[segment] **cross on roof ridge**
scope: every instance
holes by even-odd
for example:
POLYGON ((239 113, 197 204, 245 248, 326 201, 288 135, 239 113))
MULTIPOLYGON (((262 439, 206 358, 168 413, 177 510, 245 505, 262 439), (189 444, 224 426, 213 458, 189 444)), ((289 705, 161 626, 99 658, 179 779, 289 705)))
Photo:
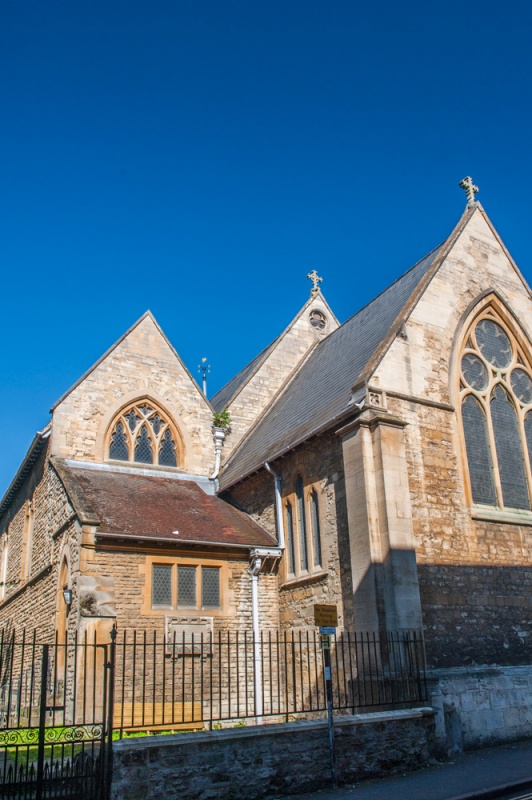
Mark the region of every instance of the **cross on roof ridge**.
POLYGON ((466 193, 467 201, 467 205, 472 206, 475 201, 475 195, 479 190, 478 186, 474 185, 471 176, 467 176, 461 180, 459 184, 460 188, 464 189, 466 193))
POLYGON ((317 294, 319 290, 318 285, 320 283, 324 280, 318 274, 315 268, 309 274, 307 274, 307 278, 312 281, 313 285, 311 292, 311 296, 317 294))

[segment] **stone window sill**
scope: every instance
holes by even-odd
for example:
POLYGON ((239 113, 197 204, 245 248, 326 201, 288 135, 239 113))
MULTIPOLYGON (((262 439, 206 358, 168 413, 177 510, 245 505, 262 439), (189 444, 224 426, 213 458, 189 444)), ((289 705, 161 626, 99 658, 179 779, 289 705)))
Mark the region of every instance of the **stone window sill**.
POLYGON ((306 574, 302 576, 298 576, 288 579, 280 585, 280 590, 287 590, 311 583, 322 581, 328 579, 329 574, 328 571, 323 570, 318 572, 306 574))
POLYGON ((528 526, 532 526, 532 512, 527 510, 505 509, 487 506, 473 506, 471 510, 471 515, 473 519, 492 522, 516 524, 528 526))

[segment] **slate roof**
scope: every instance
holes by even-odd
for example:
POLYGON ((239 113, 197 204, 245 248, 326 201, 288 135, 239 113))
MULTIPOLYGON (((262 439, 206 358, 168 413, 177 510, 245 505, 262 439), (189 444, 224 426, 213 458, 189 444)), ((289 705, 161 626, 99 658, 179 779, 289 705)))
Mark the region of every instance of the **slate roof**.
POLYGON ((383 341, 413 292, 457 230, 458 225, 451 237, 417 263, 377 297, 319 343, 304 364, 274 403, 258 421, 247 436, 231 455, 220 479, 220 487, 222 491, 263 465, 264 461, 274 459, 325 427, 348 410, 353 388, 364 369, 383 341))
POLYGON ((240 546, 247 548, 259 546, 275 547, 277 543, 272 537, 248 516, 214 495, 207 495, 195 481, 159 476, 153 476, 79 467, 55 458, 53 464, 81 521, 99 525, 99 534, 157 540, 170 539, 177 544, 198 543, 240 546))

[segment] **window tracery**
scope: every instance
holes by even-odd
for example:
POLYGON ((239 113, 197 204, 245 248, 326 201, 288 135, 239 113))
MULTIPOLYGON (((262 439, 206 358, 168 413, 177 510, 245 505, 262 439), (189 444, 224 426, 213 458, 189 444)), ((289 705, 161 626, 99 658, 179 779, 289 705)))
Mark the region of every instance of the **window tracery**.
POLYGON ((177 437, 169 421, 161 411, 145 400, 128 407, 116 418, 111 426, 108 447, 108 458, 115 460, 171 467, 178 467, 179 451, 177 437))
POLYGON ((532 460, 532 370, 525 351, 511 327, 498 315, 492 306, 488 306, 474 320, 467 335, 460 362, 460 405, 472 503, 510 509, 531 510, 532 482, 530 467, 532 460))

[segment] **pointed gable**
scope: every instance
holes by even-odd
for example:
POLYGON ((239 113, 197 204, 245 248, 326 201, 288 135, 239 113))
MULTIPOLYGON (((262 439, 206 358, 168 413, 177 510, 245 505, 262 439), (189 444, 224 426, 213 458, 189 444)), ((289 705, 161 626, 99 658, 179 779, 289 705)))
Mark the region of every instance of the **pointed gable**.
POLYGON ((144 399, 159 409, 172 424, 182 444, 182 462, 178 465, 190 473, 207 474, 213 467, 213 452, 211 432, 212 408, 150 312, 147 312, 95 363, 53 407, 52 436, 51 452, 58 457, 89 461, 107 460, 109 428, 117 414, 128 405, 144 399))
POLYGON ((363 373, 374 357, 384 346, 404 308, 446 249, 448 240, 420 261, 386 290, 318 344, 303 366, 233 454, 226 465, 220 483, 223 490, 260 467, 266 461, 279 456, 348 413, 352 413, 352 387, 362 380, 363 373))
POLYGON ((452 361, 455 342, 464 320, 482 297, 489 293, 494 293, 531 336, 532 307, 530 290, 482 207, 478 202, 464 216, 455 236, 423 290, 409 306, 403 337, 395 338, 379 362, 374 362, 371 382, 386 391, 447 404, 452 403, 451 393, 453 370, 452 361))
POLYGON ((313 348, 338 327, 338 321, 319 290, 306 303, 282 334, 259 354, 213 397, 212 405, 218 411, 228 408, 231 418, 231 433, 224 446, 225 456, 234 448, 277 394, 300 366, 313 348))
POLYGON ((530 291, 480 204, 467 207, 451 236, 317 346, 303 365, 253 427, 227 461, 220 482, 222 490, 314 435, 353 413, 353 388, 373 382, 385 391, 419 396, 438 402, 449 402, 448 379, 455 330, 467 309, 486 289, 495 289, 521 317, 532 320, 530 291), (441 369, 443 358, 447 369, 441 369))

